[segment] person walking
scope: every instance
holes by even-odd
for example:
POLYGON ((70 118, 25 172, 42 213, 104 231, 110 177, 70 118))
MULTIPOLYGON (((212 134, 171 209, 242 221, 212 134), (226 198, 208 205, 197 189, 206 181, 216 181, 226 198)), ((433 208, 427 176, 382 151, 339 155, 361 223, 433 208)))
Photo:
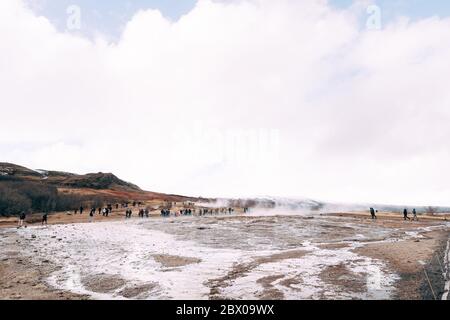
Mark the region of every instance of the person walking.
POLYGON ((403 211, 404 220, 406 221, 407 220, 411 220, 408 216, 408 210, 405 208, 403 211))

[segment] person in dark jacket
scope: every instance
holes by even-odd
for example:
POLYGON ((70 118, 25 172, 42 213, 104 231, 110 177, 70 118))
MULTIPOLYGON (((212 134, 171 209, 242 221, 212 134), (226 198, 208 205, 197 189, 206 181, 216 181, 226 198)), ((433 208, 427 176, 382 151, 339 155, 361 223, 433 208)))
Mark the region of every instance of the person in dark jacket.
POLYGON ((405 220, 406 221, 407 220, 411 220, 408 216, 408 212, 406 208, 403 210, 404 221, 405 220))
POLYGON ((370 212, 372 219, 373 220, 377 219, 376 215, 375 210, 374 208, 370 208, 370 212))
POLYGON ((45 225, 48 225, 48 214, 49 213, 45 212, 42 217, 42 227, 45 223, 45 225))

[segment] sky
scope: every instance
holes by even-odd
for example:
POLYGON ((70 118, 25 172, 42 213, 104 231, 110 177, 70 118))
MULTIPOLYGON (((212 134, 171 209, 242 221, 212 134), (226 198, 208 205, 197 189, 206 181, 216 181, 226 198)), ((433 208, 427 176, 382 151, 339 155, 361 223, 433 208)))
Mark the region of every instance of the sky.
POLYGON ((26 0, 25 2, 31 7, 36 14, 44 16, 50 20, 55 27, 62 31, 67 30, 67 9, 71 6, 75 5, 79 7, 81 11, 82 25, 80 32, 86 36, 94 37, 100 34, 112 41, 117 39, 127 23, 138 10, 156 9, 160 11, 166 18, 174 21, 178 20, 181 16, 188 13, 195 6, 196 0, 117 0, 103 1, 81 0, 26 0))
POLYGON ((1 0, 0 5, 0 114, 0 161, 11 162, 33 168, 77 172, 111 172, 148 190, 197 196, 228 197, 269 196, 307 198, 336 202, 420 205, 450 205, 450 151, 448 146, 450 111, 450 61, 450 4, 444 1, 288 0, 198 0, 89 1, 85 0, 1 0))
MULTIPOLYGON (((117 39, 127 23, 138 10, 156 9, 160 11, 164 17, 172 21, 176 21, 189 12, 195 7, 197 0, 120 0, 102 1, 80 0, 26 0, 25 2, 31 7, 36 14, 42 15, 49 19, 58 29, 62 31, 66 29, 67 12, 66 11, 71 5, 75 5, 81 8, 83 27, 81 31, 84 35, 93 37, 100 34, 104 37, 108 37, 111 41, 117 39)), ((374 3, 382 9, 383 19, 386 21, 391 21, 400 16, 407 16, 413 19, 426 18, 432 16, 436 16, 445 17, 450 15, 450 2, 439 0, 379 0, 375 1, 358 1, 361 2, 374 3)), ((329 0, 330 6, 343 9, 351 7, 355 2, 354 0, 329 0)), ((223 0, 231 2, 234 0, 223 0)))

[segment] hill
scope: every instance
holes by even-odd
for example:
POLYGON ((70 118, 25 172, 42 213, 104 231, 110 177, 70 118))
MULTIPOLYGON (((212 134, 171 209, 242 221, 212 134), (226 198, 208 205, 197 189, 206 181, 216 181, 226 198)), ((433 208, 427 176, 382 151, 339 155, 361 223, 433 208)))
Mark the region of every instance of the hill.
POLYGON ((142 191, 138 186, 120 179, 111 173, 93 173, 81 175, 65 172, 44 170, 40 169, 36 170, 29 169, 21 166, 9 163, 0 163, 0 176, 6 178, 37 182, 38 181, 58 187, 83 188, 100 189, 98 190, 107 189, 119 190, 138 191, 142 191))
POLYGON ((16 215, 23 211, 48 212, 70 210, 77 208, 81 205, 86 206, 102 206, 108 203, 157 200, 177 202, 188 201, 198 201, 194 198, 146 191, 133 184, 120 179, 112 173, 91 173, 82 175, 73 173, 38 169, 34 170, 19 165, 8 163, 0 163, 0 215, 16 215))

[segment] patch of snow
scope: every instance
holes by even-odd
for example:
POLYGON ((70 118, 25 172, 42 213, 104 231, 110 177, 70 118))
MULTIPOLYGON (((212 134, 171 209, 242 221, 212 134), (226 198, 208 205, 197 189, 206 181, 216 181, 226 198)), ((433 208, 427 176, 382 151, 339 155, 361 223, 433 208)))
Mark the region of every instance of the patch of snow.
POLYGON ((48 171, 40 169, 36 169, 32 171, 36 172, 42 176, 41 179, 43 180, 47 180, 48 178, 48 171))
MULTIPOLYGON (((27 245, 37 259, 47 259, 62 267, 53 273, 48 281, 53 287, 90 296, 95 299, 125 299, 121 292, 127 285, 157 284, 154 288, 145 293, 143 297, 149 299, 209 299, 212 290, 207 281, 223 278, 238 264, 252 263, 256 258, 281 253, 288 249, 285 245, 280 249, 276 241, 284 241, 281 237, 294 241, 297 249, 306 251, 304 256, 259 264, 240 274, 217 293, 221 296, 234 299, 258 299, 265 289, 257 283, 261 278, 274 275, 283 275, 272 285, 283 293, 286 299, 318 299, 324 297, 330 299, 389 299, 397 276, 380 261, 361 256, 352 251, 353 247, 333 249, 324 249, 314 243, 294 240, 315 238, 315 220, 298 219, 306 222, 305 229, 289 227, 289 223, 275 221, 274 225, 284 229, 286 234, 278 234, 275 238, 269 237, 265 228, 268 222, 263 222, 249 230, 246 223, 230 220, 218 221, 214 219, 166 219, 158 218, 149 220, 134 220, 114 222, 34 227, 18 230, 27 237, 39 231, 39 236, 27 245), (352 273, 364 275, 367 288, 366 292, 343 292, 333 285, 322 280, 320 275, 327 267, 344 264, 352 273), (125 280, 126 284, 109 293, 96 292, 85 286, 85 276, 109 275, 125 280), (155 259, 154 255, 164 255, 195 258, 201 262, 177 267, 164 266, 155 259), (193 232, 203 225, 208 225, 212 233, 205 230, 200 232, 201 238, 195 238, 193 232), (293 278, 302 280, 287 286, 279 282, 293 278), (215 231, 233 234, 230 238, 220 238, 215 231), (249 232, 256 232, 250 238, 246 238, 249 232)), ((370 238, 371 232, 367 230, 366 236, 370 238)))
POLYGON ((284 294, 284 298, 289 300, 306 299, 390 299, 390 293, 394 290, 393 286, 398 276, 386 271, 386 267, 382 262, 366 257, 362 257, 350 250, 353 248, 345 248, 334 250, 323 249, 305 242, 305 248, 308 252, 303 258, 289 259, 260 265, 256 269, 245 276, 235 280, 232 285, 224 289, 224 297, 235 299, 257 299, 263 292, 263 287, 254 286, 258 280, 267 275, 277 275, 281 277, 272 283, 273 288, 278 290, 284 294), (321 278, 321 274, 328 267, 338 266, 344 264, 348 271, 361 276, 367 288, 366 292, 351 291, 343 292, 337 289, 333 284, 327 283, 321 278), (287 286, 282 283, 291 280, 295 281, 287 286))

